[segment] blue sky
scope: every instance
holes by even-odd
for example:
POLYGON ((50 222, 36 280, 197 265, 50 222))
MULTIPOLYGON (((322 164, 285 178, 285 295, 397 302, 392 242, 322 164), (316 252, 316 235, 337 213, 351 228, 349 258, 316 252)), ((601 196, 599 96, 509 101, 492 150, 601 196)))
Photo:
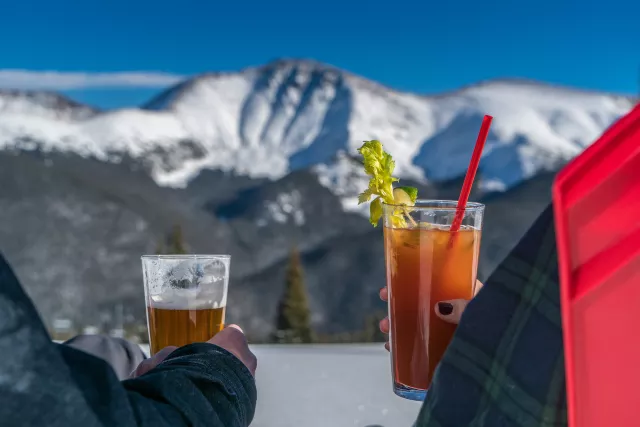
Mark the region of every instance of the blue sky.
POLYGON ((395 0, 372 2, 342 0, 308 1, 257 1, 183 0, 178 2, 137 0, 23 0, 3 5, 0 21, 0 87, 14 85, 15 74, 6 74, 7 70, 31 70, 19 83, 24 87, 43 86, 40 71, 59 71, 45 86, 62 91, 81 101, 107 108, 143 103, 176 78, 211 70, 233 70, 264 63, 279 57, 311 58, 332 64, 398 89, 426 93, 446 91, 483 79, 502 77, 524 77, 585 88, 632 94, 637 93, 640 68, 640 2, 633 0, 610 0, 468 1, 395 0), (124 71, 164 72, 170 74, 142 84, 109 82, 109 88, 101 88, 93 73, 110 73, 124 71), (61 84, 68 72, 81 72, 87 83, 61 84))

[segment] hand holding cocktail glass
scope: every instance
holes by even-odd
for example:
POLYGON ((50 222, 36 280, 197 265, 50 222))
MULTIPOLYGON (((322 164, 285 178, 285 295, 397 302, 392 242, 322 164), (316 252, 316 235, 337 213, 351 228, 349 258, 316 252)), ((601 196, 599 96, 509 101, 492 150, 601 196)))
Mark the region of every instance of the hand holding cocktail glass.
POLYGON ((388 302, 389 317, 381 322, 380 328, 391 336, 387 347, 391 353, 393 389, 398 396, 414 400, 424 400, 436 369, 455 332, 457 323, 467 303, 477 292, 476 279, 484 211, 484 204, 467 202, 492 118, 485 116, 458 201, 436 200, 419 200, 416 188, 393 185, 399 180, 393 176, 395 164, 390 154, 385 152, 380 141, 366 141, 359 150, 364 159, 364 170, 370 178, 368 187, 358 198, 359 203, 370 202, 370 221, 374 226, 383 223, 387 287, 380 295, 388 302))
MULTIPOLYGON (((451 300, 438 302, 433 308, 435 315, 446 322, 454 324, 458 324, 469 300, 459 299, 451 300)), ((379 327, 382 333, 389 335, 390 327, 389 317, 387 316, 379 322, 379 327)), ((388 302, 388 289, 386 286, 380 290, 379 294, 382 301, 388 302)), ((479 292, 483 285, 480 281, 476 281, 474 296, 479 292)), ((385 343, 385 347, 389 352, 390 348, 389 340, 385 343)))

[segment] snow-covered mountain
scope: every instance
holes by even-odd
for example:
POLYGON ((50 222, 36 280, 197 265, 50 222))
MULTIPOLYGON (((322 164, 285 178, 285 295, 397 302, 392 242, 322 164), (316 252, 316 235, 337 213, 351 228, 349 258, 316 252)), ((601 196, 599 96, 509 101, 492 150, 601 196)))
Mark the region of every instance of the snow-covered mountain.
POLYGON ((44 118, 53 120, 68 121, 82 120, 93 116, 98 113, 96 109, 80 104, 56 93, 48 92, 28 92, 16 90, 4 90, 0 89, 0 115, 4 122, 5 117, 10 120, 13 115, 18 116, 26 115, 27 116, 44 118))
POLYGON ((0 149, 14 148, 69 152, 116 162, 126 157, 140 160, 146 165, 155 181, 162 186, 183 187, 203 169, 219 169, 253 177, 280 178, 290 171, 315 165, 321 182, 336 192, 341 192, 347 176, 357 175, 347 160, 366 139, 380 139, 396 159, 398 175, 420 181, 444 181, 459 177, 464 173, 484 113, 495 116, 481 165, 481 186, 488 190, 503 191, 543 170, 551 170, 578 153, 616 119, 630 109, 632 101, 625 97, 552 86, 534 82, 511 80, 489 81, 437 96, 425 96, 397 91, 327 65, 305 60, 279 60, 261 67, 249 68, 236 73, 221 73, 200 75, 171 88, 141 108, 99 112, 52 94, 0 92, 0 149))
POLYGON ((456 198, 483 114, 488 113, 495 117, 473 198, 487 205, 479 270, 483 279, 504 256, 549 201, 549 190, 556 168, 594 140, 608 125, 631 107, 631 99, 523 81, 489 81, 437 96, 423 96, 396 91, 332 67, 309 61, 277 61, 262 67, 195 77, 168 90, 142 107, 102 112, 53 93, 0 91, 0 225, 0 249, 14 266, 45 320, 68 318, 80 325, 95 325, 112 316, 112 306, 122 303, 133 321, 143 326, 145 313, 140 283, 139 254, 155 252, 167 231, 180 224, 187 246, 195 253, 229 253, 234 258, 228 318, 243 325, 256 337, 269 335, 287 269, 290 248, 296 247, 301 251, 314 325, 322 332, 358 331, 369 315, 385 308, 378 298, 379 283, 384 277, 382 234, 354 211, 358 209, 356 196, 368 183, 355 151, 365 139, 379 138, 396 159, 402 181, 419 187, 422 198, 456 198))

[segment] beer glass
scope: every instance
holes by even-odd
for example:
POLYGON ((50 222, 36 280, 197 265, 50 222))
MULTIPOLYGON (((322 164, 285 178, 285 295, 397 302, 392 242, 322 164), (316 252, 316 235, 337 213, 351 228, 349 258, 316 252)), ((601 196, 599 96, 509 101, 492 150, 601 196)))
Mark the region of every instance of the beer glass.
POLYGON ((222 330, 224 326, 229 276, 230 255, 144 255, 142 261, 150 350, 152 355, 167 346, 181 346, 196 342, 205 342, 222 330))
POLYGON ((424 400, 435 370, 455 332, 456 326, 436 317, 435 306, 438 302, 457 299, 469 300, 473 296, 476 279, 484 206, 478 203, 467 203, 461 228, 452 234, 450 227, 456 213, 457 201, 418 200, 413 207, 383 205, 384 239, 387 277, 393 386, 394 392, 401 397, 413 400, 424 400), (401 222, 397 220, 398 214, 403 215, 401 222))

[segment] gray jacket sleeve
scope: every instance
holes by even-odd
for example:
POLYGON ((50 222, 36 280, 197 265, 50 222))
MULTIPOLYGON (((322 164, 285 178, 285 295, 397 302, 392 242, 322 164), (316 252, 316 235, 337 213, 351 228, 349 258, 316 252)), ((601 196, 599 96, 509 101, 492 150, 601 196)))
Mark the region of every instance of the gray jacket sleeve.
POLYGON ((103 360, 68 346, 53 344, 35 309, 4 259, 0 256, 0 422, 3 426, 98 427, 112 426, 127 427, 201 426, 220 427, 247 427, 251 421, 255 412, 256 392, 254 379, 241 362, 225 350, 210 344, 194 344, 178 349, 156 368, 139 378, 120 382, 111 367, 103 360))

